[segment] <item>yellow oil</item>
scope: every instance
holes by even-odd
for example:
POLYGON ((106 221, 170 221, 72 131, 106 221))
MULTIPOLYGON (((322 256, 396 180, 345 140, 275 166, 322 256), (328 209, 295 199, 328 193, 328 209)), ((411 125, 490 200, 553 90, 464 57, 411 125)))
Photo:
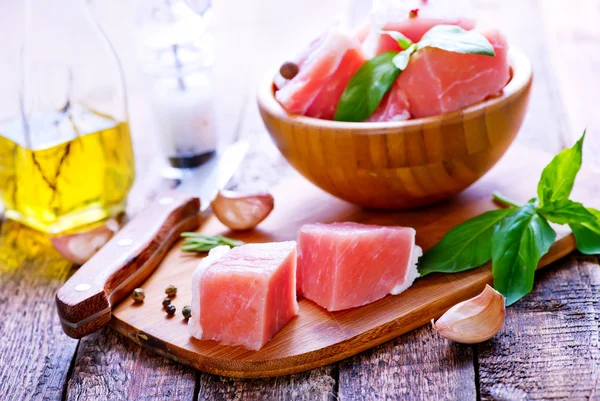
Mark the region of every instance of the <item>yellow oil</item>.
POLYGON ((116 215, 124 210, 126 198, 134 180, 134 161, 128 124, 76 104, 67 110, 39 113, 28 118, 28 126, 24 129, 20 118, 0 124, 0 196, 7 217, 43 232, 58 233, 116 215))

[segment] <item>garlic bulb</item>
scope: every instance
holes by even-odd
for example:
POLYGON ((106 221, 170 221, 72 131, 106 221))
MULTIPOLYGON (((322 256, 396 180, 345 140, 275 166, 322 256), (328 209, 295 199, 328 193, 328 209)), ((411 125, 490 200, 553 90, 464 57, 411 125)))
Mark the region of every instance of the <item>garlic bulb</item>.
POLYGON ((487 284, 482 293, 475 297, 457 304, 452 307, 437 320, 432 326, 439 334, 448 339, 459 343, 468 344, 473 344, 485 341, 493 337, 500 329, 504 323, 505 315, 505 297, 487 284))
POLYGON ((73 263, 81 265, 91 258, 100 248, 106 244, 119 229, 119 224, 115 219, 110 219, 103 225, 91 230, 64 235, 51 238, 51 242, 53 246, 64 258, 73 263))
POLYGON ((272 195, 268 193, 247 194, 221 190, 210 204, 216 217, 229 228, 233 230, 245 230, 252 229, 267 217, 274 207, 274 199, 272 195))

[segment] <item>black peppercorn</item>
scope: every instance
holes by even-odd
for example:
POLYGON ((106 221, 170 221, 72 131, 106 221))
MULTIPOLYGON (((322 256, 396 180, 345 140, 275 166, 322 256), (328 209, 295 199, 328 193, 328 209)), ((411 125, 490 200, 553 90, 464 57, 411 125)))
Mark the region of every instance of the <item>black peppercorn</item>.
POLYGON ((143 289, 141 288, 137 288, 133 290, 132 297, 135 302, 143 302, 145 297, 145 293, 143 289))
POLYGON ((189 319, 191 316, 191 306, 186 305, 186 306, 183 307, 182 312, 183 315, 185 319, 189 319))
POLYGON ((175 305, 171 304, 167 306, 166 309, 167 314, 170 316, 174 315, 176 311, 176 309, 175 305))
POLYGON ((165 307, 165 308, 171 304, 171 299, 169 297, 165 297, 162 303, 163 307, 165 307))
POLYGON ((176 296, 177 292, 177 288, 173 285, 169 285, 165 290, 165 294, 166 293, 168 297, 172 298, 176 296))

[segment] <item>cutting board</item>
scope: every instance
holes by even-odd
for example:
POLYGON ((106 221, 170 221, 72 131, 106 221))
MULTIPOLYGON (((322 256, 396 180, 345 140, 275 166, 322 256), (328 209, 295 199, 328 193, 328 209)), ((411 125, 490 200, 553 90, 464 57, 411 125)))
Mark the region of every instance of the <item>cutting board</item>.
MULTIPOLYGON (((284 375, 307 370, 344 359, 429 323, 455 304, 478 294, 492 279, 490 266, 455 274, 432 274, 416 280, 413 286, 400 295, 386 297, 367 306, 331 313, 304 298, 299 299, 300 313, 260 351, 249 351, 237 346, 224 346, 212 341, 201 341, 190 337, 180 310, 191 301, 191 275, 202 256, 182 253, 178 242, 170 251, 162 263, 143 285, 146 295, 145 303, 137 304, 128 297, 114 308, 111 326, 135 342, 164 356, 206 372, 233 377, 264 377, 284 375), (165 287, 174 284, 179 290, 173 302, 178 312, 169 318, 161 306, 165 287)), ((417 243, 427 251, 452 227, 478 214, 497 207, 490 198, 494 189, 522 203, 535 196, 537 181, 543 168, 552 156, 514 145, 497 166, 475 185, 454 199, 430 207, 404 212, 382 212, 365 210, 330 196, 298 175, 274 190, 275 210, 254 232, 231 233, 213 217, 209 217, 200 228, 200 232, 212 235, 221 234, 252 242, 294 240, 299 227, 306 223, 317 222, 352 221, 371 224, 411 226, 417 230, 417 243)), ((572 198, 597 207, 600 202, 595 199, 600 192, 600 179, 591 171, 581 171, 572 198)), ((556 242, 539 264, 543 267, 573 251, 576 245, 570 232, 561 227, 556 242)))

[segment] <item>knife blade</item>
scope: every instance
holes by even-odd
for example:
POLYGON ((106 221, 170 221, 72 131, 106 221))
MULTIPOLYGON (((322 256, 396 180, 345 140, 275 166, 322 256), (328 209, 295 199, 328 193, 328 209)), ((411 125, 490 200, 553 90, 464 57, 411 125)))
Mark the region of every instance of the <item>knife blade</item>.
POLYGON ((179 186, 174 190, 166 191, 157 195, 146 207, 127 223, 112 239, 84 264, 76 272, 58 291, 55 298, 58 313, 64 332, 71 337, 80 338, 101 328, 110 321, 112 306, 139 286, 156 268, 166 255, 169 249, 179 238, 182 232, 195 230, 210 211, 210 202, 219 190, 224 187, 237 170, 244 158, 248 148, 248 143, 238 141, 196 170, 183 172, 179 186))
POLYGON ((243 160, 248 150, 249 146, 248 141, 237 141, 216 157, 214 157, 198 168, 183 171, 180 177, 181 182, 176 189, 180 191, 195 195, 202 200, 201 211, 205 211, 210 206, 210 202, 216 195, 218 190, 224 188, 236 171, 243 160))

